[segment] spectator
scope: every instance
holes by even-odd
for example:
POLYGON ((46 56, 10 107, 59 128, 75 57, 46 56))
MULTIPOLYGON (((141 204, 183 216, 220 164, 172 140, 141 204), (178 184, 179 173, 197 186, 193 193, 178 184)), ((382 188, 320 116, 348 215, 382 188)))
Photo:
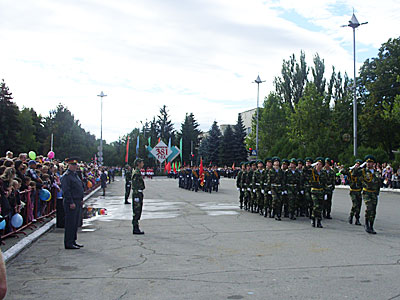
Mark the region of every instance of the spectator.
POLYGON ((9 151, 7 151, 6 154, 6 158, 11 159, 9 160, 13 159, 13 152, 9 151))

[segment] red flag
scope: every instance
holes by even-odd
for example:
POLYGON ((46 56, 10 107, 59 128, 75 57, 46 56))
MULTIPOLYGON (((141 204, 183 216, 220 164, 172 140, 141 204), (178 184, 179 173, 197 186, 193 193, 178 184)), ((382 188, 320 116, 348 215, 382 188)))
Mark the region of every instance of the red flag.
POLYGON ((202 159, 201 157, 200 162, 199 175, 201 180, 200 183, 201 186, 205 185, 204 184, 204 172, 202 159))
POLYGON ((235 161, 232 166, 232 169, 235 169, 235 161))
POLYGON ((126 153, 125 162, 128 163, 128 159, 129 149, 129 144, 130 136, 128 136, 126 147, 126 153))
POLYGON ((173 165, 173 170, 175 174, 176 172, 176 161, 173 165))
POLYGON ((160 143, 161 139, 160 137, 158 140, 158 143, 160 143))

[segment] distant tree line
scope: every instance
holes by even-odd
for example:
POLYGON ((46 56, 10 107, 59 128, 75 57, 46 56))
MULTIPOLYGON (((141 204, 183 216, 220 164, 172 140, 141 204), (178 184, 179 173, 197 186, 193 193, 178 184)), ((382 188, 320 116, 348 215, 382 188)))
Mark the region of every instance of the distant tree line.
MULTIPOLYGON (((274 80, 275 90, 268 95, 259 111, 259 153, 261 158, 276 155, 284 158, 312 156, 325 156, 344 163, 351 163, 353 159, 353 80, 333 67, 330 78, 325 78, 325 64, 318 54, 314 55, 312 67, 308 66, 305 59, 305 53, 301 52, 298 60, 294 54, 287 60, 283 61, 281 75, 274 80)), ((400 38, 387 40, 380 49, 377 57, 365 60, 356 81, 357 89, 358 132, 358 157, 363 158, 367 153, 375 155, 379 161, 387 161, 400 160, 400 156, 395 157, 395 150, 399 150, 400 144, 400 38)), ((252 132, 247 139, 247 147, 255 147, 256 118, 252 119, 252 132)))

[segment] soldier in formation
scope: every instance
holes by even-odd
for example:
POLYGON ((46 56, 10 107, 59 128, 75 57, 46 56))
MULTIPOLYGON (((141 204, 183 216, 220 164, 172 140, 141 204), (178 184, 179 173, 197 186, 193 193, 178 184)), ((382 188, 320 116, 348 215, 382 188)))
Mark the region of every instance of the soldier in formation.
MULTIPOLYGON (((241 163, 241 169, 237 174, 236 186, 239 192, 239 198, 240 208, 274 218, 279 222, 282 217, 282 212, 292 220, 298 217, 310 217, 312 227, 322 228, 322 218, 331 219, 332 198, 335 187, 335 182, 337 171, 332 167, 333 161, 329 158, 318 157, 314 160, 308 156, 305 161, 298 159, 282 160, 282 165, 279 157, 265 159, 265 164, 262 160, 241 163)), ((348 176, 350 181, 350 196, 353 203, 348 221, 351 225, 355 216, 355 225, 361 225, 360 218, 361 203, 363 198, 366 207, 365 216, 365 231, 375 235, 374 224, 380 188, 380 176, 375 167, 376 159, 371 155, 367 155, 363 164, 361 160, 356 160, 353 167, 342 170, 341 174, 348 176)))

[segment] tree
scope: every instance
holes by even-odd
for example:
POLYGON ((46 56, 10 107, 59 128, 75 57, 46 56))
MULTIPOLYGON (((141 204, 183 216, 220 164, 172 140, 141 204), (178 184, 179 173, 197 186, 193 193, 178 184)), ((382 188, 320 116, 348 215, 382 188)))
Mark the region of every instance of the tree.
POLYGON ((246 130, 242 119, 241 114, 238 114, 238 118, 237 122, 234 126, 233 129, 233 145, 235 153, 236 153, 235 158, 235 165, 239 165, 241 161, 246 161, 247 159, 247 151, 245 142, 246 134, 246 130))
POLYGON ((171 142, 174 143, 174 137, 175 139, 173 125, 171 121, 169 118, 167 107, 165 105, 161 108, 160 109, 160 113, 157 118, 158 118, 157 123, 157 132, 159 137, 166 143, 168 143, 169 139, 170 138, 171 138, 171 142))
POLYGON ((332 145, 332 132, 330 129, 330 111, 329 106, 324 101, 324 97, 320 95, 316 87, 313 83, 308 83, 303 96, 296 107, 296 112, 290 115, 290 140, 299 144, 301 155, 326 156, 331 156, 335 145, 332 145))
POLYGON ((199 129, 199 125, 196 120, 193 113, 186 113, 185 119, 181 126, 181 131, 177 135, 177 139, 179 142, 182 137, 182 159, 184 163, 188 163, 192 160, 191 155, 192 146, 193 148, 193 153, 194 157, 193 160, 196 160, 198 152, 198 149, 200 141, 199 136, 201 132, 199 129))
POLYGON ((219 162, 221 166, 223 165, 232 166, 236 159, 236 154, 235 146, 234 133, 231 126, 229 125, 228 125, 224 132, 220 142, 220 153, 219 162))
POLYGON ((3 79, 0 85, 0 146, 0 156, 5 155, 6 150, 10 150, 14 152, 23 151, 28 151, 25 149, 21 149, 20 141, 18 137, 20 129, 19 116, 19 109, 17 105, 12 101, 13 99, 12 94, 3 79))
POLYGON ((324 95, 325 94, 325 90, 326 80, 324 77, 325 67, 324 60, 320 58, 319 54, 317 53, 314 57, 313 59, 314 65, 312 68, 313 81, 315 85, 317 90, 320 95, 324 95))
POLYGON ((299 101, 303 94, 305 84, 307 83, 307 78, 309 70, 305 61, 305 55, 303 51, 301 51, 300 56, 300 62, 297 62, 295 55, 293 53, 289 60, 283 60, 282 68, 281 73, 281 77, 275 77, 274 83, 276 91, 288 105, 292 112, 295 112, 295 106, 299 101))
POLYGON ((394 132, 398 131, 397 123, 390 119, 383 120, 385 110, 390 114, 393 109, 396 96, 400 94, 400 82, 397 77, 400 73, 400 38, 390 39, 379 49, 378 57, 366 60, 363 65, 360 72, 360 84, 365 86, 363 99, 365 103, 359 119, 363 134, 363 140, 366 145, 377 148, 382 147, 387 153, 392 160, 395 157, 392 151, 397 149, 400 145, 400 140, 394 138, 394 132))
POLYGON ((220 148, 221 132, 218 125, 216 121, 214 121, 209 132, 208 131, 208 135, 202 142, 199 149, 199 154, 203 159, 203 160, 206 164, 210 163, 217 164, 218 166, 219 162, 220 148))
POLYGON ((32 115, 29 108, 24 108, 20 113, 18 117, 18 122, 20 125, 20 130, 16 138, 20 141, 20 145, 21 149, 25 149, 25 152, 32 150, 39 153, 44 153, 39 151, 39 143, 36 138, 35 134, 36 132, 36 128, 32 119, 32 115))

